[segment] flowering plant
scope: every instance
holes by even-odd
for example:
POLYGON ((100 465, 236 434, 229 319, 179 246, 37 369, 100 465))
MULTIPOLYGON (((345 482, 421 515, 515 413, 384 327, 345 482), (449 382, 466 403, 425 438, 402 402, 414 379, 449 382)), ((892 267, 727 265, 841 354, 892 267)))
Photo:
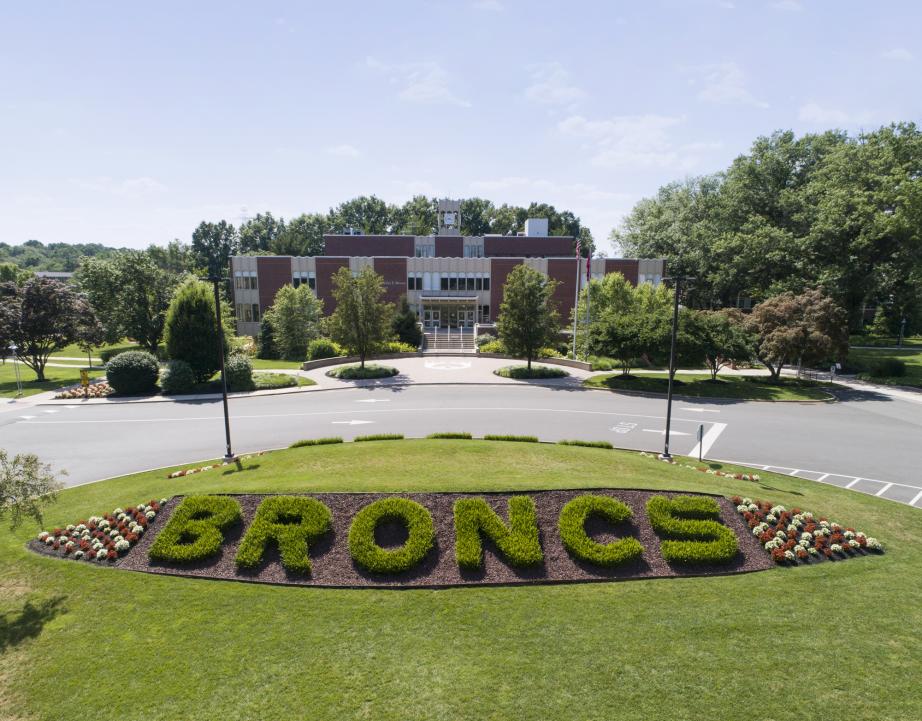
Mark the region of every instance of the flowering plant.
MULTIPOLYGON (((211 470, 215 468, 221 467, 221 464, 213 464, 205 466, 179 470, 173 472, 168 474, 167 478, 172 479, 186 476, 211 470)), ((255 453, 239 457, 239 461, 244 461, 254 457, 264 455, 267 451, 260 451, 255 453)))

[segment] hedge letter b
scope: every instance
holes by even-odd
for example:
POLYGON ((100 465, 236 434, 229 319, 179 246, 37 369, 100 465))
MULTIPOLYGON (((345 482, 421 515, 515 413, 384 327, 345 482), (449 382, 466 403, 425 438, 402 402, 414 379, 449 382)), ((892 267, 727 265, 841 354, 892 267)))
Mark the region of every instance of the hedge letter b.
POLYGON ((149 549, 150 560, 180 563, 191 563, 208 558, 218 553, 224 540, 222 531, 240 521, 241 515, 240 505, 235 499, 224 496, 186 496, 173 512, 167 524, 149 549))

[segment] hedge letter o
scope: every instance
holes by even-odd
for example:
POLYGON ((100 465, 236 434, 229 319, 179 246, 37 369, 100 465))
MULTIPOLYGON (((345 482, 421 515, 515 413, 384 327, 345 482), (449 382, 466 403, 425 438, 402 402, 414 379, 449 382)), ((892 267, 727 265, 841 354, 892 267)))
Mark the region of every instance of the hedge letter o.
POLYGON ((380 574, 400 573, 408 570, 420 563, 433 547, 435 535, 432 517, 428 510, 417 502, 404 498, 388 498, 374 502, 363 508, 353 518, 348 537, 350 554, 356 564, 368 571, 380 574), (405 525, 409 536, 402 547, 390 551, 381 547, 375 542, 375 531, 379 524, 388 521, 396 521, 405 525))

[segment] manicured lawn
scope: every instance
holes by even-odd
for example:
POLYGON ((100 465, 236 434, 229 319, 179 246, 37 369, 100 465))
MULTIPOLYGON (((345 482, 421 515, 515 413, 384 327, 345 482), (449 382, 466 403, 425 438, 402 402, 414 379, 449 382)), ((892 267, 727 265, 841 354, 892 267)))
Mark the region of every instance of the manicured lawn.
POLYGON ((848 364, 859 370, 872 367, 874 363, 887 359, 900 359, 906 364, 906 376, 898 376, 883 377, 862 373, 858 374, 864 379, 877 383, 922 387, 922 347, 902 350, 874 349, 849 349, 848 364))
POLYGON ((887 554, 734 576, 566 585, 395 591, 297 588, 165 577, 103 568, 33 555, 23 545, 39 528, 30 524, 13 533, 0 525, 0 718, 188 719, 549 719, 764 719, 800 721, 807 715, 863 721, 918 718, 922 695, 916 672, 922 665, 918 631, 922 624, 922 511, 818 483, 768 474, 758 483, 716 477, 624 452, 576 447, 460 440, 422 440, 316 446, 272 453, 245 461, 242 471, 219 469, 169 481, 164 470, 67 490, 47 515, 47 527, 150 498, 192 492, 503 490, 605 486, 703 491, 759 497, 815 511, 864 530, 887 544, 887 554))
MULTIPOLYGON (((46 391, 55 390, 61 387, 75 384, 80 382, 80 369, 86 365, 74 365, 73 368, 55 367, 46 366, 45 371, 46 381, 41 383, 35 380, 36 374, 27 366, 20 364, 19 369, 22 382, 24 396, 32 395, 46 391)), ((9 361, 0 365, 0 397, 14 398, 17 392, 17 388, 14 364, 9 361)), ((90 371, 90 377, 94 378, 104 374, 102 370, 90 371)))
MULTIPOLYGON (((896 347, 898 344, 898 336, 886 337, 874 337, 858 335, 852 335, 849 342, 851 346, 875 346, 896 347)), ((903 347, 915 348, 922 348, 922 336, 913 336, 904 338, 903 343, 903 347)))
MULTIPOLYGON (((677 374, 673 386, 673 394, 688 396, 756 400, 793 401, 816 400, 826 400, 832 397, 826 389, 831 385, 811 381, 782 378, 780 382, 773 383, 760 376, 720 376, 713 382, 709 373, 697 374, 677 374)), ((668 385, 668 373, 649 373, 625 376, 620 373, 593 376, 584 382, 588 387, 602 387, 614 390, 626 390, 666 394, 668 385)))
POLYGON ((254 358, 250 358, 251 363, 254 370, 288 369, 297 370, 301 368, 301 363, 296 361, 279 360, 275 360, 254 358))

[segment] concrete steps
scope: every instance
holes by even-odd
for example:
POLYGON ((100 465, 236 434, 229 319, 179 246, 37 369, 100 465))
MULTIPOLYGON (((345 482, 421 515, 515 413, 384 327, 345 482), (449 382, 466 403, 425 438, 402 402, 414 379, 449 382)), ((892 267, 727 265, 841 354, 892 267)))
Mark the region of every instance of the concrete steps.
POLYGON ((466 328, 464 332, 457 329, 447 330, 430 330, 424 332, 425 339, 424 352, 428 353, 451 352, 476 352, 475 338, 472 331, 466 328))

